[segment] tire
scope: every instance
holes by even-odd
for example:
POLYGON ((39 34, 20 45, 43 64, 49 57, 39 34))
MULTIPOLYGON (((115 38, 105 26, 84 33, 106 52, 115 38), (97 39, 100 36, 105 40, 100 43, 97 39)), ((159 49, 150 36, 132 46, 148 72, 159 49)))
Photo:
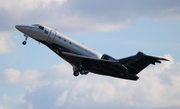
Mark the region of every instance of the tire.
POLYGON ((79 74, 80 73, 76 71, 72 74, 75 76, 78 76, 79 74))
POLYGON ((22 44, 25 45, 26 45, 26 41, 23 41, 22 44))
POLYGON ((89 72, 82 70, 80 72, 81 75, 87 75, 89 72))

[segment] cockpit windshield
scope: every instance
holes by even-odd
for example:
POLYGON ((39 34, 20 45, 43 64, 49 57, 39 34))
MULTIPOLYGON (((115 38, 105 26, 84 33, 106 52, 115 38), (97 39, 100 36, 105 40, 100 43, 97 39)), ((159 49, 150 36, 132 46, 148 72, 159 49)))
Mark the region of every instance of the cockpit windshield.
POLYGON ((44 27, 38 24, 35 24, 31 25, 42 30, 44 30, 44 27))

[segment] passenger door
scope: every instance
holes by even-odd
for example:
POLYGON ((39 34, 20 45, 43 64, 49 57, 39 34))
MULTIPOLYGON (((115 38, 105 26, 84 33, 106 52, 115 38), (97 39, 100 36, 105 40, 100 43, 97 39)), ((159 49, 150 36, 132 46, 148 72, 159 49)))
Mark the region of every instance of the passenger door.
POLYGON ((47 39, 47 42, 51 44, 51 42, 52 44, 54 40, 56 35, 56 31, 52 30, 51 30, 49 35, 47 39))

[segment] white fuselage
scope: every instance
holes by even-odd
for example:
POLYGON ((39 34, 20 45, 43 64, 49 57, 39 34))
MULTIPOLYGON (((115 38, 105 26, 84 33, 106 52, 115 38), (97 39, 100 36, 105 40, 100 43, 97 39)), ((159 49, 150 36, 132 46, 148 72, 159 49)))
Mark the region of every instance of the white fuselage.
POLYGON ((73 40, 66 36, 58 32, 57 32, 55 37, 53 41, 53 43, 60 45, 78 54, 83 56, 92 57, 100 59, 102 56, 103 55, 99 53, 94 50, 91 49, 78 42, 73 40))
POLYGON ((102 55, 102 54, 99 53, 94 50, 91 49, 76 41, 71 39, 68 37, 58 32, 57 31, 50 28, 49 27, 36 24, 36 25, 29 26, 21 25, 16 25, 16 28, 22 32, 23 32, 26 37, 30 37, 38 41, 42 41, 47 42, 50 44, 56 44, 61 46, 79 55, 101 59, 102 55))

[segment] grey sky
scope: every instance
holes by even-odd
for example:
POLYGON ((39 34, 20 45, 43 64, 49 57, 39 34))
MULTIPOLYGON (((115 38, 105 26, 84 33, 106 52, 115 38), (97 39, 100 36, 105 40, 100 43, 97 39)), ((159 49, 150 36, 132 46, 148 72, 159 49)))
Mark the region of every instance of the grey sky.
POLYGON ((180 0, 174 0, 173 1, 167 0, 163 0, 163 2, 160 0, 153 0, 149 1, 145 0, 125 0, 127 1, 119 0, 93 0, 89 1, 79 0, 75 0, 71 1, 67 0, 54 0, 50 1, 48 0, 42 1, 28 0, 27 2, 19 1, 20 2, 15 1, 7 2, 1 1, 0 15, 1 19, 0 21, 1 25, 0 30, 3 31, 13 30, 13 25, 17 24, 38 23, 42 23, 61 30, 66 31, 107 31, 116 29, 120 29, 126 27, 131 24, 136 20, 141 17, 151 17, 155 19, 163 20, 170 19, 180 19, 180 0))

